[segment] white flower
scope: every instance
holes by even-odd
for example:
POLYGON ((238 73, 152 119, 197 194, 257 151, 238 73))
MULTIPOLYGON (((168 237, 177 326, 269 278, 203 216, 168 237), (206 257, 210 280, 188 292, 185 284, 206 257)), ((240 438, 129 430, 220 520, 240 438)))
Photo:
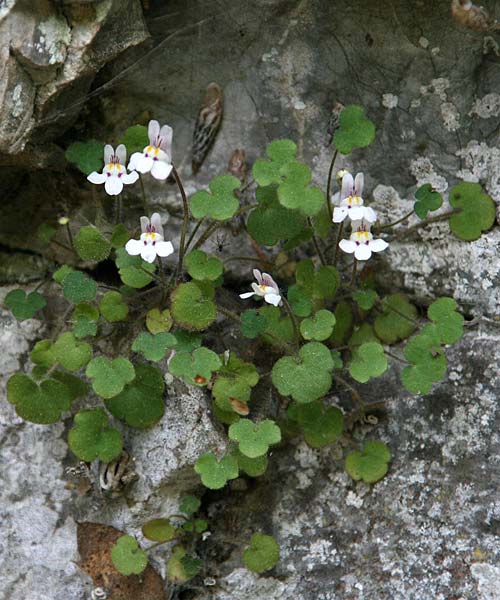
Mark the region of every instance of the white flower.
POLYGON ((352 221, 364 219, 370 223, 374 223, 377 219, 375 211, 369 207, 365 207, 362 196, 364 181, 364 177, 362 173, 357 173, 355 181, 350 173, 345 173, 342 178, 342 184, 340 196, 340 207, 334 207, 333 222, 338 223, 343 222, 348 216, 352 221))
POLYGON ((139 176, 135 171, 128 173, 125 166, 126 160, 126 149, 124 145, 120 144, 115 151, 111 145, 106 145, 104 149, 104 161, 105 165, 102 172, 103 173, 93 172, 86 178, 91 182, 95 184, 104 184, 107 195, 117 195, 121 193, 124 184, 131 184, 136 182, 139 176))
POLYGON ((148 130, 150 145, 146 146, 143 151, 132 154, 129 164, 129 170, 136 170, 142 173, 150 172, 153 177, 160 180, 164 180, 168 178, 173 167, 171 163, 172 159, 171 152, 173 131, 171 127, 165 125, 160 128, 159 122, 152 119, 149 123, 148 130))
POLYGON ((139 240, 131 239, 126 243, 125 248, 126 252, 131 255, 140 255, 142 259, 150 263, 154 262, 156 257, 166 257, 174 252, 173 244, 169 241, 164 241, 164 233, 159 213, 155 213, 151 216, 151 220, 144 216, 140 219, 142 233, 139 240))
POLYGON ((373 235, 370 231, 370 223, 366 224, 362 221, 352 222, 353 230, 349 240, 344 239, 340 241, 339 246, 344 252, 351 254, 358 260, 368 260, 371 256, 373 252, 379 252, 385 250, 389 244, 382 239, 374 239, 373 235))
POLYGON ((258 270, 254 268, 253 273, 257 283, 252 283, 251 286, 254 291, 241 294, 239 298, 246 299, 256 295, 264 298, 264 301, 275 306, 279 306, 281 303, 281 297, 278 286, 270 275, 266 273, 262 273, 258 270))

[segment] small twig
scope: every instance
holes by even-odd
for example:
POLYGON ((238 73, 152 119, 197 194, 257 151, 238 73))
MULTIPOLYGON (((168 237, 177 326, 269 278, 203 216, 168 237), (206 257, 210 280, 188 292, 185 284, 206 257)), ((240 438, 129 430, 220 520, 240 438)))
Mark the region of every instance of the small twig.
POLYGON ((75 247, 74 246, 73 238, 70 227, 69 220, 66 224, 66 228, 67 230, 69 243, 71 248, 75 247))

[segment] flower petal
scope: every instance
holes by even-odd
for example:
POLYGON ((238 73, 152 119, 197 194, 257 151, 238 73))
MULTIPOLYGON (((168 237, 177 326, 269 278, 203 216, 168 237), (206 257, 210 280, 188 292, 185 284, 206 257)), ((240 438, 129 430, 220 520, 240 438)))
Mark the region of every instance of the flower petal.
POLYGON ((265 294, 265 292, 261 289, 259 287, 256 283, 252 283, 251 286, 255 294, 259 296, 264 296, 265 294))
POLYGON ((389 245, 385 240, 381 239, 375 239, 370 242, 370 247, 373 252, 379 252, 385 250, 389 245))
POLYGON ((143 245, 145 244, 143 244, 141 252, 141 258, 147 262, 149 263, 153 263, 155 261, 156 257, 156 252, 155 247, 154 247, 150 244, 143 245))
POLYGON ((344 239, 339 242, 339 247, 345 252, 350 254, 354 253, 357 247, 355 243, 356 242, 354 242, 350 240, 344 239))
POLYGON ((266 302, 275 306, 279 305, 281 301, 281 297, 279 294, 275 294, 271 293, 272 294, 266 294, 264 297, 265 302, 266 302))
POLYGON ((132 173, 124 173, 121 178, 123 183, 126 184, 131 184, 135 183, 138 179, 140 175, 135 171, 130 172, 132 173))
POLYGON ((350 209, 348 209, 348 213, 349 217, 352 221, 362 220, 364 213, 364 207, 360 206, 355 206, 350 209))
POLYGON ((172 157, 171 148, 172 147, 173 129, 167 125, 163 125, 160 130, 159 134, 161 139, 160 148, 167 154, 168 158, 167 162, 171 162, 172 157))
POLYGON ((154 229, 156 233, 158 233, 163 237, 164 233, 161 221, 160 213, 156 212, 152 214, 151 219, 151 225, 154 229))
POLYGON ((131 239, 126 243, 125 248, 126 252, 130 255, 135 256, 140 254, 144 245, 141 241, 133 239, 131 239))
POLYGON ((154 163, 153 158, 149 156, 141 155, 142 156, 138 159, 134 168, 141 173, 145 173, 150 172, 152 168, 154 163))
POLYGON ((148 217, 144 216, 143 215, 140 219, 142 233, 145 233, 150 223, 150 221, 148 217))
POLYGON ((342 180, 342 184, 340 198, 341 200, 348 197, 352 195, 353 189, 353 178, 351 174, 347 173, 343 176, 342 180))
POLYGON ((136 152, 131 155, 130 160, 128 166, 128 170, 133 172, 136 168, 137 162, 143 157, 144 153, 145 152, 136 152))
POLYGON ((115 154, 117 156, 118 160, 121 165, 125 165, 126 163, 126 157, 127 153, 126 148, 124 144, 121 144, 117 146, 115 154))
POLYGON ((95 171, 88 175, 87 180, 94 184, 102 184, 106 181, 107 177, 104 173, 99 173, 95 171))
POLYGON ((246 299, 254 296, 255 295, 254 292, 245 292, 247 293, 240 294, 239 297, 243 299, 246 299))
POLYGON ((356 249, 354 255, 357 260, 368 260, 371 256, 372 252, 371 251, 370 243, 369 245, 363 243, 356 247, 356 249))
POLYGON ((148 132, 149 140, 151 145, 155 145, 156 139, 158 137, 160 130, 160 125, 158 121, 156 120, 150 120, 148 126, 148 132))
POLYGON ((354 183, 354 195, 362 197, 362 195, 364 184, 364 174, 362 173, 358 173, 355 178, 354 183))
POLYGON ((172 243, 169 241, 160 241, 162 242, 157 242, 155 246, 157 255, 161 257, 166 257, 170 255, 174 252, 174 248, 172 243))
POLYGON ((262 276, 261 272, 257 269, 253 269, 253 273, 254 277, 260 286, 261 283, 262 285, 262 276))
POLYGON ((377 219, 377 215, 375 211, 370 207, 364 207, 364 212, 363 219, 364 219, 370 223, 374 223, 377 219))
POLYGON ((123 184, 120 177, 115 176, 111 176, 106 178, 105 186, 105 190, 108 195, 116 195, 120 194, 123 189, 123 184))
POLYGON ((112 158, 114 154, 114 150, 112 146, 108 144, 104 146, 104 164, 106 165, 110 163, 112 158))
POLYGON ((346 217, 348 213, 348 209, 345 207, 336 207, 334 208, 333 221, 335 223, 339 223, 345 220, 346 217))
POLYGON ((266 273, 262 273, 262 284, 273 288, 277 288, 277 285, 270 274, 266 273))
POLYGON ((153 163, 151 170, 151 175, 155 178, 159 180, 165 180, 169 176, 172 169, 172 165, 160 160, 155 160, 153 163))

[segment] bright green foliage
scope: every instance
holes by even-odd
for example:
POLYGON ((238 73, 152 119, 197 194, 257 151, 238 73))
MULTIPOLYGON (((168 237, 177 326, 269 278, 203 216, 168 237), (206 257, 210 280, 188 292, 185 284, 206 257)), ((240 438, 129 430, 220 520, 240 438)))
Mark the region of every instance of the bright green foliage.
POLYGON ((54 281, 60 285, 62 285, 62 283, 65 277, 69 274, 75 272, 73 268, 68 265, 63 265, 53 273, 53 277, 54 281))
POLYGON ((74 417, 74 424, 68 434, 68 443, 70 448, 77 457, 87 462, 91 462, 98 458, 103 462, 109 462, 118 457, 122 450, 122 440, 119 431, 109 426, 109 420, 104 410, 98 408, 79 411, 74 417))
POLYGON ((98 262, 104 260, 109 256, 111 249, 111 244, 107 241, 96 227, 92 226, 85 226, 80 228, 80 229, 74 240, 74 247, 78 255, 82 260, 98 262))
POLYGON ((418 315, 417 310, 406 298, 403 294, 394 294, 385 298, 382 302, 381 307, 384 313, 376 317, 374 324, 375 333, 384 343, 391 344, 409 337, 416 328, 417 324, 416 319, 418 315))
POLYGON ((46 300, 39 292, 32 292, 28 294, 22 289, 16 289, 9 292, 6 296, 4 302, 7 307, 11 310, 13 315, 19 320, 23 320, 33 318, 36 312, 46 306, 46 300))
POLYGON ((333 331, 336 321, 334 314, 326 309, 322 309, 315 313, 313 317, 305 319, 300 323, 300 332, 305 340, 312 340, 323 341, 329 338, 333 331))
POLYGON ((401 373, 401 380, 406 389, 411 393, 422 394, 427 394, 430 390, 433 383, 439 381, 444 377, 447 367, 447 361, 440 345, 440 335, 435 325, 426 325, 420 334, 410 339, 404 350, 404 355, 412 365, 405 367, 401 373))
POLYGON ((260 245, 275 246, 280 240, 289 240, 294 238, 302 232, 306 223, 306 219, 300 212, 286 208, 279 203, 276 186, 258 187, 256 193, 256 198, 259 206, 250 213, 247 223, 247 227, 248 231, 254 240, 260 245))
POLYGON ((206 329, 215 320, 217 312, 216 307, 213 301, 214 291, 212 286, 202 285, 192 281, 192 282, 181 284, 172 292, 171 299, 171 313, 174 320, 180 327, 190 330, 199 331, 206 329))
POLYGON ((41 223, 37 230, 37 237, 41 242, 45 244, 49 244, 53 238, 57 230, 53 227, 47 223, 41 223))
POLYGON ((185 522, 182 526, 182 530, 189 532, 202 533, 208 529, 208 524, 206 520, 202 519, 197 519, 185 522))
POLYGON ((47 379, 38 384, 30 377, 22 373, 16 373, 10 377, 7 383, 7 400, 15 406, 16 413, 22 418, 33 423, 48 424, 57 422, 60 418, 61 412, 69 410, 73 396, 67 386, 54 378, 47 379))
POLYGON ((222 275, 224 268, 222 262, 218 259, 214 257, 208 257, 206 253, 201 250, 194 250, 185 257, 185 264, 188 272, 191 277, 196 280, 204 280, 215 281, 222 275))
POLYGON ((197 192, 190 198, 190 207, 192 215, 196 219, 200 219, 207 216, 219 221, 227 220, 235 215, 239 207, 239 199, 234 195, 234 190, 240 188, 240 182, 236 177, 229 175, 222 175, 213 179, 209 185, 210 193, 203 190, 197 192))
POLYGON ((449 203, 454 209, 461 210, 456 214, 452 215, 449 222, 451 230, 459 239, 470 241, 478 239, 482 232, 491 228, 495 220, 495 205, 492 199, 483 190, 479 183, 464 182, 455 186, 451 191, 449 197, 449 203))
POLYGON ((94 140, 90 140, 83 142, 74 142, 68 147, 65 153, 66 159, 70 162, 75 164, 85 175, 89 175, 92 171, 101 171, 103 166, 103 154, 104 148, 103 144, 94 140))
POLYGON ((103 317, 109 322, 116 322, 125 320, 129 311, 127 304, 123 301, 123 297, 121 293, 116 291, 109 291, 104 294, 99 304, 99 309, 103 317))
POLYGON ((236 423, 232 424, 229 428, 228 435, 231 440, 238 442, 240 452, 244 455, 250 458, 255 458, 266 454, 270 446, 281 441, 281 431, 274 421, 267 419, 259 423, 255 423, 248 419, 241 419, 236 423))
POLYGON ((188 496, 183 497, 179 506, 179 511, 185 514, 190 517, 196 513, 199 509, 201 505, 201 501, 196 497, 191 495, 186 495, 188 496))
POLYGON ((313 301, 311 298, 310 290, 307 290, 298 285, 293 285, 288 288, 287 298, 293 312, 296 316, 303 317, 308 317, 312 312, 314 305, 313 301))
POLYGON ((353 378, 361 383, 365 383, 372 379, 381 375, 388 369, 388 362, 382 345, 375 342, 366 342, 354 350, 352 359, 349 368, 349 372, 353 378))
POLYGON ((196 462, 194 469, 200 475, 203 485, 210 489, 219 489, 225 486, 228 480, 238 478, 238 461, 232 456, 225 456, 219 462, 214 454, 207 453, 200 456, 196 462))
POLYGON ((81 271, 74 271, 66 275, 62 281, 63 293, 65 298, 75 304, 82 302, 94 300, 97 290, 97 286, 96 282, 81 271))
POLYGON ((353 349, 367 342, 374 342, 379 343, 379 338, 375 335, 374 330, 372 325, 367 322, 362 322, 360 326, 355 329, 350 338, 348 342, 349 349, 353 349))
POLYGON ((182 352, 177 352, 170 361, 169 366, 169 370, 174 376, 182 377, 190 383, 195 383, 200 385, 204 385, 210 381, 212 377, 212 373, 218 370, 222 364, 218 355, 214 352, 204 347, 195 349, 192 353, 182 352))
POLYGON ((251 477, 257 477, 262 475, 266 472, 268 464, 268 459, 265 454, 261 456, 251 458, 243 454, 239 451, 235 451, 233 454, 236 458, 238 462, 239 469, 244 472, 251 477))
POLYGON ((235 399, 240 401, 246 403, 250 400, 251 392, 251 388, 258 384, 259 376, 255 366, 240 359, 233 353, 231 353, 228 360, 220 369, 217 374, 212 390, 213 397, 217 405, 224 411, 232 411, 231 399, 235 399))
POLYGON ((310 259, 301 261, 297 266, 296 275, 296 279, 297 283, 310 298, 314 300, 321 300, 333 298, 336 292, 340 282, 340 276, 336 268, 331 266, 320 266, 316 272, 313 263, 310 259))
POLYGON ((376 291, 371 289, 364 289, 353 293, 353 298, 356 302, 360 308, 366 311, 370 310, 378 299, 378 295, 376 291))
POLYGON ((322 239, 326 239, 331 229, 332 225, 330 215, 325 203, 325 204, 318 213, 313 219, 314 231, 317 237, 322 239))
POLYGON ((260 533, 255 533, 250 540, 250 544, 244 552, 243 557, 243 561, 247 569, 256 573, 262 573, 273 568, 279 560, 279 546, 273 537, 260 533))
POLYGON ((163 397, 164 383, 162 372, 155 366, 148 364, 142 364, 135 367, 135 379, 126 385, 119 394, 105 401, 106 407, 113 416, 123 421, 129 426, 141 429, 152 426, 162 418, 164 413, 164 401, 163 397))
POLYGON ((86 374, 92 381, 92 386, 96 394, 105 399, 114 397, 122 391, 126 383, 133 381, 135 377, 135 370, 133 365, 128 359, 120 357, 113 360, 101 356, 91 360, 87 366, 86 374))
POLYGON ((146 326, 150 333, 155 334, 163 332, 167 332, 171 329, 173 322, 170 311, 166 309, 161 312, 159 308, 153 308, 147 313, 146 318, 146 326))
POLYGON ((181 330, 177 330, 172 333, 176 339, 176 352, 186 352, 190 353, 195 349, 201 346, 202 340, 201 334, 189 331, 181 330))
POLYGON ((281 173, 281 169, 289 163, 295 162, 295 158, 297 147, 293 141, 285 139, 275 140, 267 147, 266 153, 270 160, 262 159, 258 159, 253 166, 253 177, 259 186, 268 186, 272 184, 280 184, 282 180, 281 173))
POLYGON ((88 385, 83 380, 76 376, 64 371, 57 370, 52 373, 52 378, 56 380, 65 385, 70 395, 70 401, 72 402, 75 400, 84 396, 88 393, 89 389, 88 385))
POLYGON ((111 236, 110 241, 111 246, 116 249, 124 246, 130 238, 129 232, 124 225, 120 223, 114 226, 111 236))
POLYGON ((339 370, 343 368, 343 363, 341 355, 339 351, 331 350, 331 353, 332 359, 334 363, 333 369, 335 370, 339 370))
POLYGON ((158 542, 165 542, 173 540, 176 536, 177 532, 176 528, 170 523, 169 519, 163 518, 158 518, 146 522, 142 527, 142 532, 144 537, 151 541, 158 542))
POLYGON ((86 302, 82 302, 75 306, 73 313, 73 319, 77 320, 81 316, 86 318, 92 321, 97 321, 99 318, 99 312, 97 308, 93 305, 86 302))
POLYGON ((288 411, 288 416, 299 424, 303 431, 305 440, 308 445, 314 448, 320 448, 333 443, 338 440, 343 431, 343 414, 338 408, 326 405, 323 401, 316 401, 308 404, 302 404, 294 403, 289 406, 288 411))
POLYGON ((138 289, 142 288, 149 284, 153 279, 152 275, 155 271, 156 267, 155 263, 149 263, 141 259, 141 256, 130 256, 123 247, 116 250, 116 264, 119 270, 119 274, 122 281, 125 285, 138 289))
POLYGON ((334 136, 334 144, 341 154, 350 154, 356 148, 366 147, 374 141, 375 137, 375 127, 373 123, 365 117, 365 110, 361 106, 353 105, 349 105, 340 113, 339 120, 339 127, 334 136))
POLYGON ((289 239, 283 246, 283 250, 287 252, 291 251, 299 246, 303 243, 311 240, 314 234, 313 228, 308 226, 304 226, 300 232, 292 238, 289 239))
POLYGON ((92 349, 90 345, 84 342, 77 342, 73 332, 64 332, 58 339, 51 349, 56 360, 61 366, 70 371, 77 371, 88 363, 92 357, 92 349))
POLYGON ((384 477, 388 469, 388 464, 391 458, 391 454, 389 448, 383 442, 373 441, 369 441, 364 444, 362 452, 357 451, 349 454, 346 458, 345 465, 347 473, 356 481, 362 480, 366 483, 375 483, 384 477))
POLYGON ((161 332, 154 335, 144 331, 138 334, 131 347, 134 352, 142 353, 144 357, 148 360, 157 362, 165 358, 167 351, 176 345, 176 339, 171 333, 161 332))
POLYGON ((33 348, 30 353, 30 357, 33 363, 44 367, 49 368, 56 364, 57 360, 54 355, 53 348, 53 344, 51 340, 47 339, 43 339, 36 342, 35 346, 33 348))
POLYGON ((139 547, 137 540, 133 537, 128 535, 122 535, 116 542, 111 551, 111 556, 113 564, 118 571, 123 575, 137 575, 143 572, 147 568, 148 560, 146 553, 139 547))
POLYGON ((277 347, 281 347, 284 343, 288 343, 292 342, 294 337, 292 321, 289 316, 282 316, 280 309, 274 306, 264 306, 259 309, 259 314, 265 318, 267 323, 266 329, 262 335, 264 340, 271 345, 277 347))
POLYGON ((308 187, 311 181, 312 177, 310 168, 306 165, 294 162, 286 165, 281 169, 281 173, 285 179, 278 189, 278 198, 281 205, 288 209, 299 211, 307 216, 311 216, 316 215, 325 204, 325 198, 323 192, 317 187, 308 187))
POLYGON ((268 324, 266 318, 262 313, 252 309, 243 312, 241 316, 241 324, 240 328, 243 336, 249 339, 254 339, 264 332, 268 324))
POLYGON ((326 346, 318 342, 309 342, 299 350, 300 362, 293 357, 287 356, 283 357, 276 362, 272 370, 272 381, 279 393, 285 396, 290 396, 298 402, 307 403, 320 398, 328 392, 332 383, 331 372, 333 368, 333 360, 329 350, 326 346))
POLYGON ((462 315, 456 312, 457 304, 452 298, 445 297, 437 300, 430 305, 427 312, 428 316, 435 324, 440 340, 441 344, 452 344, 457 342, 463 335, 463 327, 464 319, 462 315))
POLYGON ((188 555, 183 547, 179 545, 174 547, 172 555, 167 563, 167 577, 170 582, 176 585, 182 585, 197 575, 201 568, 202 562, 188 555))
POLYGON ((150 144, 147 127, 140 125, 134 125, 128 128, 127 128, 119 143, 126 146, 128 156, 130 157, 133 153, 143 151, 144 148, 150 144))
POLYGON ((73 332, 74 336, 78 339, 95 336, 97 332, 97 326, 96 322, 91 320, 87 316, 79 315, 74 321, 73 332))
POLYGON ((439 209, 442 205, 443 199, 440 193, 434 190, 431 184, 423 184, 415 193, 416 201, 414 205, 414 209, 417 216, 421 219, 425 219, 429 212, 439 209))

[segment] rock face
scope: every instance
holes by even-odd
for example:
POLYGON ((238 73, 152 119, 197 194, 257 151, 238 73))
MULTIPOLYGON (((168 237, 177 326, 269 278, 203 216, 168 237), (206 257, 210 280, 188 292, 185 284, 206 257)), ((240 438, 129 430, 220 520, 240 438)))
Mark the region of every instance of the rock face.
MULTIPOLYGON (((107 67, 104 87, 97 86, 90 112, 82 117, 81 136, 116 142, 128 125, 153 117, 174 126, 174 157, 189 195, 225 169, 233 150, 244 147, 250 165, 275 137, 290 137, 298 141, 299 153, 312 164, 315 183, 324 186, 332 150, 325 146, 329 114, 336 102, 362 104, 377 127, 376 142, 337 163, 365 174, 369 196, 385 221, 396 219, 410 210, 416 186, 428 182, 445 194, 460 180, 481 182, 497 204, 500 200, 499 131, 500 119, 499 36, 463 30, 450 18, 450 0, 384 0, 373 6, 363 0, 307 1, 235 0, 230 4, 150 1, 146 16, 154 47, 139 49, 127 63, 119 60, 107 67), (190 145, 194 123, 206 86, 214 80, 224 89, 224 120, 214 145, 196 178, 190 173, 190 145)), ((388 476, 373 487, 353 483, 344 471, 338 447, 315 452, 299 442, 274 450, 268 475, 239 491, 207 494, 203 500, 213 534, 196 549, 206 565, 204 574, 217 580, 214 587, 198 582, 185 592, 191 598, 313 600, 495 600, 500 589, 498 480, 499 428, 497 391, 499 387, 499 231, 497 226, 474 243, 458 242, 443 222, 392 242, 390 251, 374 263, 381 288, 405 291, 423 304, 440 293, 455 296, 465 314, 478 318, 459 346, 450 353, 448 378, 423 399, 407 396, 394 376, 360 390, 366 401, 386 401, 378 426, 357 429, 353 440, 383 439, 394 455, 388 476), (281 547, 281 559, 274 571, 259 577, 242 569, 241 549, 255 530, 275 535, 281 547)), ((175 510, 179 495, 198 485, 190 466, 204 450, 224 447, 224 437, 209 420, 205 396, 182 387, 168 389, 166 419, 150 432, 127 432, 127 443, 140 479, 121 497, 107 500, 95 488, 81 498, 65 487, 69 478, 63 469, 76 463, 67 454, 64 425, 45 427, 22 423, 6 402, 2 411, 2 579, 0 597, 10 600, 81 600, 90 596, 91 582, 70 562, 78 560, 75 521, 95 521, 137 534, 141 520, 175 510)), ((35 2, 10 0, 0 4, 0 164, 0 189, 5 192, 0 211, 0 243, 25 250, 15 255, 19 279, 30 283, 46 265, 32 239, 41 214, 55 213, 60 196, 75 206, 90 198, 82 176, 64 168, 63 143, 57 137, 73 123, 98 69, 147 36, 138 0, 35 2), (20 205, 24 210, 23 231, 19 236, 20 205)), ((22 367, 40 325, 32 320, 19 325, 3 312, 0 323, 2 377, 22 367)), ((170 240, 179 229, 179 200, 173 186, 153 183, 146 190, 163 214, 172 213, 165 232, 170 240)), ((12 263, 0 272, 0 283, 14 283, 12 263)), ((232 262, 232 277, 240 282, 247 269, 232 262)), ((231 252, 231 234, 222 255, 231 252)))

